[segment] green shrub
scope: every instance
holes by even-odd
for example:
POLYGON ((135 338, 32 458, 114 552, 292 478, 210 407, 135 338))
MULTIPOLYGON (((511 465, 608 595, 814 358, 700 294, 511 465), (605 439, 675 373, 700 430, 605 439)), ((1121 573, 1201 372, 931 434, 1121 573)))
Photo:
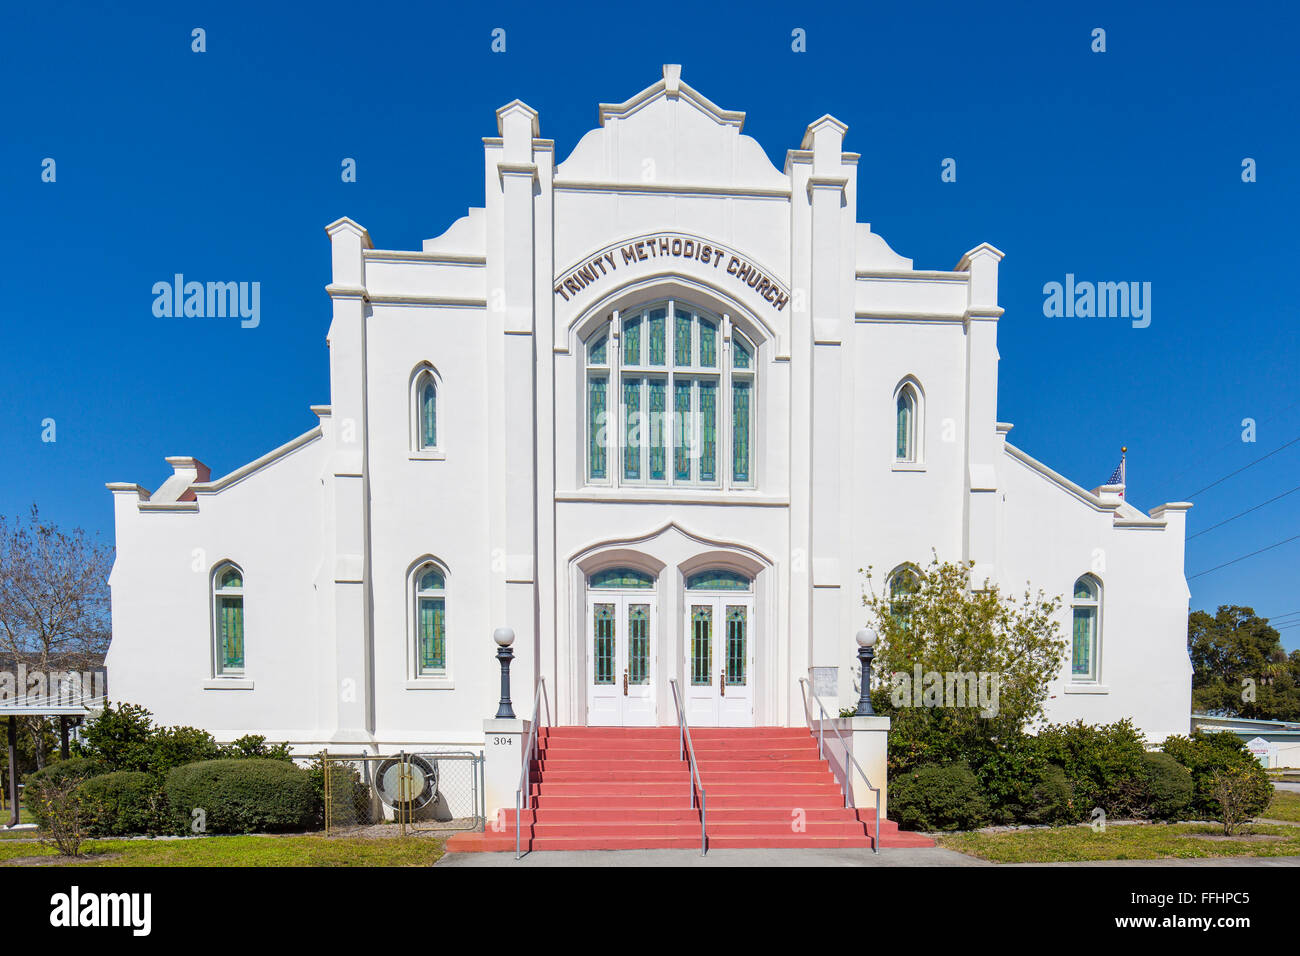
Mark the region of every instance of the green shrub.
POLYGON ((118 771, 90 778, 81 786, 80 793, 93 814, 90 831, 93 836, 109 836, 163 832, 171 829, 163 796, 156 777, 148 773, 135 771, 118 771))
POLYGON ((975 775, 965 763, 942 765, 934 764, 923 766, 903 776, 890 786, 887 814, 905 829, 932 831, 973 829, 983 825, 989 819, 989 808, 975 775))
POLYGON ((78 782, 109 772, 111 768, 103 761, 97 758, 74 757, 48 764, 25 779, 24 803, 35 820, 42 828, 47 828, 50 821, 44 811, 45 803, 37 798, 37 794, 51 787, 57 787, 71 780, 78 782))
POLYGON ((1033 741, 1040 755, 1063 770, 1073 792, 1073 801, 1085 817, 1095 807, 1101 807, 1110 817, 1119 817, 1140 811, 1143 799, 1144 740, 1128 719, 1105 725, 1089 725, 1079 721, 1069 724, 1048 725, 1040 730, 1033 741))
POLYGON ((166 777, 165 793, 177 824, 190 831, 195 811, 201 809, 207 833, 248 833, 305 829, 312 823, 316 806, 316 797, 309 772, 283 761, 253 758, 214 760, 188 764, 171 770, 166 777))
POLYGON ((1144 815, 1151 819, 1164 820, 1186 819, 1192 806, 1193 798, 1193 780, 1189 770, 1168 754, 1160 752, 1149 752, 1144 755, 1143 780, 1145 788, 1144 815))
POLYGON ((292 752, 288 742, 267 746, 265 737, 261 735, 246 735, 219 749, 221 750, 220 756, 227 759, 236 759, 259 758, 292 761, 292 752))
POLYGON ((1043 772, 1039 780, 1031 789, 1030 800, 1018 822, 1040 825, 1058 826, 1078 822, 1082 815, 1074 796, 1074 791, 1063 769, 1055 765, 1049 765, 1043 772))
POLYGON ((1250 783, 1247 796, 1239 809, 1248 817, 1258 815, 1267 807, 1272 795, 1272 788, 1265 770, 1235 734, 1224 732, 1204 732, 1197 729, 1190 737, 1172 736, 1163 743, 1162 750, 1191 772, 1193 787, 1192 814, 1204 819, 1222 819, 1222 808, 1214 793, 1215 773, 1239 768, 1250 783))
POLYGON ((146 765, 119 769, 143 770, 162 777, 173 768, 196 762, 217 759, 222 756, 222 751, 211 734, 206 731, 186 726, 156 727, 146 745, 146 765))
POLYGON ((115 707, 109 703, 98 716, 86 722, 78 748, 80 755, 101 758, 113 770, 149 770, 151 756, 150 742, 154 731, 151 712, 142 706, 120 703, 115 707))

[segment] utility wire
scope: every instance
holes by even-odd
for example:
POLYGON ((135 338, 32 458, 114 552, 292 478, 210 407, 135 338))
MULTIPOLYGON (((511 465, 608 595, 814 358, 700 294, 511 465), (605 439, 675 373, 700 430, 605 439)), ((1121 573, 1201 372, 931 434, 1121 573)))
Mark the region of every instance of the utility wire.
POLYGON ((1300 534, 1299 534, 1234 559, 1188 577, 1187 581, 1204 575, 1281 546, 1292 541, 1300 540, 1300 534))
POLYGON ((1275 450, 1220 478, 1189 496, 1185 500, 1190 500, 1225 481, 1282 451, 1294 444, 1300 443, 1300 435, 1275 450))
POLYGON ((1300 486, 1278 495, 1233 516, 1217 523, 1195 534, 1188 536, 1187 540, 1189 541, 1204 534, 1263 507, 1268 504, 1292 494, 1300 490, 1300 486))
MULTIPOLYGON (((1292 409, 1300 405, 1300 401, 1297 401, 1265 419, 1260 420, 1257 425, 1273 422, 1292 409)), ((1206 460, 1204 456, 1198 461, 1169 479, 1168 483, 1172 485, 1184 476, 1193 471, 1206 460)), ((1214 450, 1211 454, 1215 454, 1228 448, 1239 444, 1239 440, 1235 439, 1214 450)))

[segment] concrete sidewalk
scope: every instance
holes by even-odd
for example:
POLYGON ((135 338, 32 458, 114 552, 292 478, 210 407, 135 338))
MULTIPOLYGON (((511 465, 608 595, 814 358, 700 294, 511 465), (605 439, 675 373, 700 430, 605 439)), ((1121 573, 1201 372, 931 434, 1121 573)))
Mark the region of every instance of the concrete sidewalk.
POLYGON ((440 867, 486 867, 509 866, 554 867, 766 867, 988 866, 993 864, 954 851, 931 847, 927 848, 885 848, 877 855, 866 849, 716 849, 703 856, 695 850, 539 851, 527 854, 516 863, 513 853, 448 853, 436 865, 440 867))

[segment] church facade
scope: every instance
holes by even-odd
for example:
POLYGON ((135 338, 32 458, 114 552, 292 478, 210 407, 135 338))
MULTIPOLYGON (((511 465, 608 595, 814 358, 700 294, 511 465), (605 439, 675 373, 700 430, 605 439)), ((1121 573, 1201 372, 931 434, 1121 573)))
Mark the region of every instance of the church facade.
POLYGON ((857 155, 844 149, 846 126, 829 115, 813 123, 779 170, 742 130, 745 115, 715 106, 669 66, 655 84, 622 104, 599 106, 599 122, 561 163, 534 110, 518 100, 498 110, 496 135, 484 138, 484 202, 418 250, 376 250, 365 228, 344 217, 331 225, 330 405, 314 406, 315 428, 218 479, 197 457, 168 457, 173 472, 156 491, 113 482, 118 557, 111 577, 114 638, 107 661, 115 699, 147 705, 159 721, 204 727, 223 740, 254 732, 303 750, 479 745, 500 693, 494 629, 514 629, 514 708, 527 718, 541 676, 555 724, 676 725, 675 678, 691 726, 804 725, 803 679, 811 668, 837 668, 827 706, 857 700, 856 631, 866 624, 861 568, 872 567, 875 589, 903 587, 934 555, 973 563, 972 580, 1063 595, 1060 625, 1071 646, 1047 707, 1050 720, 1131 718, 1151 740, 1187 731, 1190 691, 1183 556, 1186 503, 1139 512, 1111 485, 1089 492, 1012 445, 997 412, 998 248, 981 243, 946 270, 917 269, 858 218, 857 155))

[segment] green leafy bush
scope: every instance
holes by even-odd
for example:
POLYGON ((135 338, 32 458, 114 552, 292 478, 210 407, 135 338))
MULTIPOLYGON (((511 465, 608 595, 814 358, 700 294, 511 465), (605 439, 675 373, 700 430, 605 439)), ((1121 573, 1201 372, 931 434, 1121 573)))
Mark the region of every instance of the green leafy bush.
POLYGON ((1206 732, 1197 730, 1189 737, 1171 736, 1163 743, 1162 750, 1191 772, 1193 786, 1192 814, 1205 819, 1222 819, 1222 808, 1213 791, 1215 774, 1229 769, 1240 769, 1249 784, 1247 795, 1239 808, 1247 817, 1261 814, 1272 798, 1272 788, 1265 770, 1236 735, 1224 732, 1206 732))
POLYGON ((156 777, 148 773, 136 771, 118 771, 90 778, 80 787, 80 794, 92 813, 90 832, 95 836, 159 833, 172 829, 170 820, 165 808, 165 801, 156 777))
POLYGON ((48 801, 38 799, 39 795, 48 791, 53 792, 69 785, 69 794, 77 789, 81 782, 108 772, 111 768, 103 761, 96 758, 73 757, 48 764, 25 779, 24 803, 38 824, 44 829, 49 828, 50 820, 45 811, 48 801))
POLYGON ((292 761, 292 754, 290 746, 287 742, 268 746, 263 735, 246 735, 219 749, 221 750, 220 756, 229 759, 259 758, 292 761))
POLYGON ((190 830, 195 810, 201 810, 205 821, 205 831, 212 833, 248 833, 305 829, 311 825, 315 814, 316 798, 310 773, 284 761, 252 758, 214 760, 188 764, 171 770, 166 777, 165 793, 177 824, 190 830))
POLYGON ((989 807, 974 773, 963 763, 942 765, 936 764, 923 766, 903 776, 891 785, 888 800, 888 815, 906 829, 930 831, 974 829, 986 823, 989 818, 989 807))
POLYGON ((1035 735, 1034 746, 1040 755, 1063 770, 1073 792, 1073 799, 1080 812, 1085 816, 1095 807, 1101 807, 1110 817, 1121 817, 1141 810, 1144 799, 1144 756, 1146 752, 1144 739, 1127 718, 1108 725, 1088 725, 1081 721, 1046 726, 1035 735))
POLYGON ((175 767, 201 761, 217 759, 222 756, 222 750, 208 731, 184 726, 156 727, 147 742, 145 765, 118 769, 144 770, 161 777, 175 767))
POLYGON ((113 770, 147 770, 150 764, 151 752, 150 741, 154 731, 151 712, 142 706, 120 703, 115 706, 109 703, 98 716, 86 723, 78 748, 80 755, 100 758, 113 770))
POLYGON ((1164 820, 1186 819, 1192 806, 1193 796, 1193 780, 1189 770, 1168 754, 1160 752, 1149 752, 1144 755, 1143 780, 1145 787, 1145 816, 1151 819, 1164 820))
POLYGON ((1082 814, 1075 798, 1073 789, 1063 769, 1054 765, 1048 765, 1037 782, 1031 789, 1029 802, 1024 808, 1020 821, 1031 824, 1057 826, 1078 822, 1082 814))

